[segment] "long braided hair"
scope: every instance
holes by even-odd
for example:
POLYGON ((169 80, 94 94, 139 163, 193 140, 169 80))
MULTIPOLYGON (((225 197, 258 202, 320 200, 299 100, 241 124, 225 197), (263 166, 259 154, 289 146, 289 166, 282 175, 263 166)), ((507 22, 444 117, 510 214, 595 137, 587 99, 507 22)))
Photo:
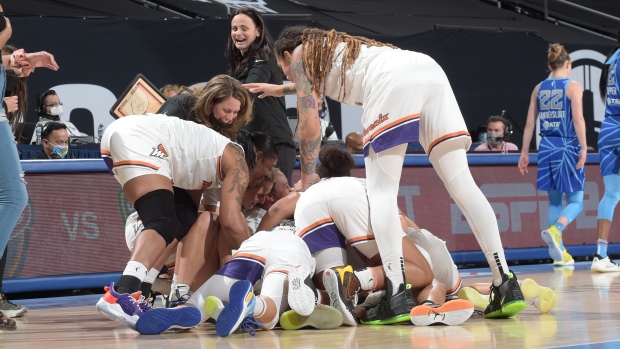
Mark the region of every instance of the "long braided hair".
POLYGON ((361 50, 361 45, 380 47, 384 46, 393 48, 397 48, 390 44, 379 42, 365 37, 357 36, 353 36, 346 33, 333 30, 326 31, 318 28, 310 28, 301 26, 285 27, 276 43, 276 54, 283 58, 284 51, 291 53, 298 46, 303 43, 305 45, 303 51, 304 68, 311 82, 313 90, 325 96, 325 89, 324 82, 332 66, 337 45, 341 43, 345 43, 344 49, 337 55, 343 56, 343 63, 341 67, 341 78, 342 83, 339 90, 338 99, 346 97, 345 87, 345 76, 346 72, 358 57, 361 50), (322 85, 324 90, 320 91, 322 85), (297 45, 289 47, 296 43, 297 45))

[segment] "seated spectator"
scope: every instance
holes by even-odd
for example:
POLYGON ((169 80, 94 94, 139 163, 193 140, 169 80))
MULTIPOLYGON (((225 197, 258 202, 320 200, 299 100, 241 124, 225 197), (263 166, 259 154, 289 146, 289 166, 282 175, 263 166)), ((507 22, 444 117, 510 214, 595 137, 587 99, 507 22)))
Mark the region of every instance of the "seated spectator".
POLYGON ((360 133, 356 132, 352 132, 347 135, 345 139, 345 143, 346 147, 349 152, 353 152, 362 151, 363 149, 363 137, 360 133))
POLYGON ((166 98, 170 98, 180 94, 180 90, 179 86, 170 84, 164 86, 159 90, 163 93, 166 98))
POLYGON ((500 116, 491 116, 487 122, 487 134, 486 141, 474 149, 474 151, 491 151, 505 153, 509 151, 518 151, 517 145, 513 143, 507 142, 512 131, 512 128, 508 120, 505 119, 500 116))
MULTIPOLYGON (((87 134, 80 132, 74 124, 68 121, 65 121, 60 118, 63 114, 63 105, 59 97, 54 90, 47 90, 38 96, 36 108, 39 118, 38 123, 41 123, 43 128, 48 123, 53 121, 64 124, 68 133, 69 137, 84 136, 88 136, 87 134)), ((31 144, 36 142, 36 129, 31 138, 31 144)))
POLYGON ((61 159, 65 158, 68 152, 69 142, 69 136, 67 131, 67 127, 65 124, 57 122, 49 122, 42 128, 41 139, 42 151, 31 156, 31 159, 61 159))

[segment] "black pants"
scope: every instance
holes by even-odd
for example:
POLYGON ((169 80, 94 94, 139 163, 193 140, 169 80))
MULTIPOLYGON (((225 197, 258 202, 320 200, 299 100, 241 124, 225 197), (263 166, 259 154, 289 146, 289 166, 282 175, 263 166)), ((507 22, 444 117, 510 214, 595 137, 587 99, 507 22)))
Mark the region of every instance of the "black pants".
POLYGON ((297 160, 297 152, 295 146, 287 143, 276 143, 275 146, 278 156, 277 167, 284 173, 288 180, 290 186, 293 186, 292 180, 292 176, 293 170, 297 160))

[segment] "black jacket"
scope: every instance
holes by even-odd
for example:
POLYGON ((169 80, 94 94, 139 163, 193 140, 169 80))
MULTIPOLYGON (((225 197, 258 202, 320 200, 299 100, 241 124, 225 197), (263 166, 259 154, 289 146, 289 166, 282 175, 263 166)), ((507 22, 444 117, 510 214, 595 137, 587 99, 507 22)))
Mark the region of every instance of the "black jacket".
MULTIPOLYGON (((253 100, 253 114, 252 119, 244 128, 250 132, 260 131, 269 135, 275 144, 282 143, 287 143, 294 147, 295 145, 286 114, 286 107, 284 97, 269 97, 258 99, 256 94, 251 93, 253 100)), ((251 62, 247 69, 233 77, 244 83, 262 83, 277 84, 281 85, 283 81, 280 69, 277 65, 275 57, 267 61, 258 58, 251 62)))

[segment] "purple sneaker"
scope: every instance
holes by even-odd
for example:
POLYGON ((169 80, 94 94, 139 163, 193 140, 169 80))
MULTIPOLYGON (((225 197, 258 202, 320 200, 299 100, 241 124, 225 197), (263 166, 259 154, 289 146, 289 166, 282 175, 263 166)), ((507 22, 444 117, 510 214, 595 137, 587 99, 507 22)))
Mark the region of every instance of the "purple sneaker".
POLYGON ((106 292, 102 298, 97 302, 96 306, 97 310, 105 316, 134 330, 136 330, 135 324, 143 313, 141 308, 138 303, 138 299, 142 296, 140 291, 130 294, 122 294, 114 291, 114 282, 109 286, 104 288, 106 292))

